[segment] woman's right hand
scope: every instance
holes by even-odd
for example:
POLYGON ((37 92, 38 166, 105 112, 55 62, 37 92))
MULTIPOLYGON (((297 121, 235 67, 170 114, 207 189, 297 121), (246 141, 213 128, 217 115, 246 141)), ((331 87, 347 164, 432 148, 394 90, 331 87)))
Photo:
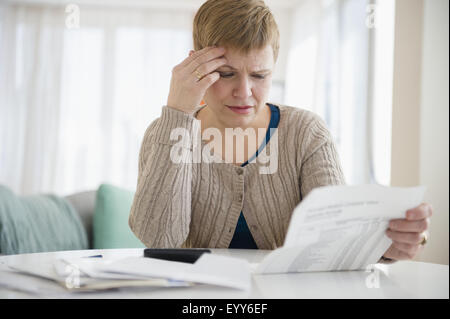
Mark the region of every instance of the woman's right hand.
POLYGON ((181 63, 173 68, 169 94, 167 102, 167 106, 184 112, 193 115, 198 108, 208 88, 217 81, 220 77, 219 73, 214 71, 221 66, 227 63, 226 59, 223 57, 225 50, 224 48, 211 47, 207 47, 193 53, 181 63))

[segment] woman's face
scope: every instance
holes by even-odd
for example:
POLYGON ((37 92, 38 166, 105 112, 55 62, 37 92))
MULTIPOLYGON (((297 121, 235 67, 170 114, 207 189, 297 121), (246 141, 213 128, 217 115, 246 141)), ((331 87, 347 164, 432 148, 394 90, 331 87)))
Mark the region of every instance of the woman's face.
POLYGON ((248 55, 243 55, 232 49, 227 48, 224 56, 227 60, 227 64, 217 69, 220 75, 219 80, 212 85, 207 91, 205 95, 204 100, 213 116, 215 121, 225 128, 245 127, 250 127, 259 120, 264 113, 265 104, 268 98, 272 80, 272 73, 274 65, 273 48, 269 45, 263 49, 251 51, 248 55), (237 108, 246 106, 249 108, 237 108))

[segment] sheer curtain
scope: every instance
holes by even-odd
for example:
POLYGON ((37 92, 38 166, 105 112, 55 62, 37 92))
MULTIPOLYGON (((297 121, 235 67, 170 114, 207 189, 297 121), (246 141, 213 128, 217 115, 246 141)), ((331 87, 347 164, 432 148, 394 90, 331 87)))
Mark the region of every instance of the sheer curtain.
POLYGON ((303 0, 293 13, 293 20, 291 43, 288 56, 285 89, 285 103, 313 111, 324 119, 334 138, 337 145, 346 179, 348 184, 372 183, 372 171, 370 159, 370 144, 369 97, 369 29, 367 23, 367 0, 303 0))
POLYGON ((67 25, 68 14, 63 6, 3 4, 0 9, 0 182, 20 194, 32 194, 38 192, 51 192, 62 195, 89 189, 96 189, 100 183, 106 182, 134 189, 137 178, 138 153, 145 129, 156 118, 160 116, 162 106, 166 101, 170 83, 171 69, 185 58, 192 46, 191 33, 193 12, 169 10, 88 7, 79 7, 79 25, 67 25))
MULTIPOLYGON (((100 183, 107 182, 135 189, 139 148, 145 129, 159 115, 168 93, 172 67, 183 60, 192 46, 191 33, 195 9, 164 9, 103 6, 71 5, 70 9, 78 9, 79 19, 70 19, 71 11, 66 12, 67 6, 0 3, 0 184, 5 184, 18 193, 54 192, 61 195, 88 189, 95 189, 100 183)), ((289 13, 292 23, 289 31, 290 37, 282 50, 288 50, 285 75, 283 103, 312 110, 325 120, 337 144, 347 182, 351 184, 372 182, 374 178, 371 150, 371 143, 376 131, 371 130, 369 92, 370 44, 370 30, 367 24, 369 0, 303 0, 289 13)), ((376 154, 383 154, 383 147, 377 143, 376 154)))

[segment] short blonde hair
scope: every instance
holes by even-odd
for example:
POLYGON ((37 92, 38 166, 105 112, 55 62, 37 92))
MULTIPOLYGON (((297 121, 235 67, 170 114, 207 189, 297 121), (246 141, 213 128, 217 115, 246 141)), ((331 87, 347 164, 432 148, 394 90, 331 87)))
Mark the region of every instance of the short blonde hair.
POLYGON ((279 33, 277 24, 270 10, 262 0, 208 0, 200 7, 195 16, 193 24, 193 34, 194 50, 200 50, 208 46, 219 45, 236 49, 242 53, 246 54, 254 49, 261 49, 270 44, 273 50, 274 61, 277 60, 279 48, 279 33))

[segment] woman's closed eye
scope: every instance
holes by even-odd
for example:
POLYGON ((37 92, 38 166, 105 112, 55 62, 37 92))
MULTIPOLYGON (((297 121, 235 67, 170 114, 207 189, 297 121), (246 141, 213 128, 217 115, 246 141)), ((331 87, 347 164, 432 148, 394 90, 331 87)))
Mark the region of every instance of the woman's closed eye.
POLYGON ((267 76, 260 74, 256 74, 252 76, 256 78, 259 79, 263 79, 267 76))
MULTIPOLYGON (((234 73, 232 72, 222 72, 218 71, 220 76, 220 77, 225 78, 232 78, 230 77, 234 76, 234 73)), ((265 77, 265 75, 259 74, 256 74, 252 75, 254 78, 259 79, 264 79, 265 77)))

